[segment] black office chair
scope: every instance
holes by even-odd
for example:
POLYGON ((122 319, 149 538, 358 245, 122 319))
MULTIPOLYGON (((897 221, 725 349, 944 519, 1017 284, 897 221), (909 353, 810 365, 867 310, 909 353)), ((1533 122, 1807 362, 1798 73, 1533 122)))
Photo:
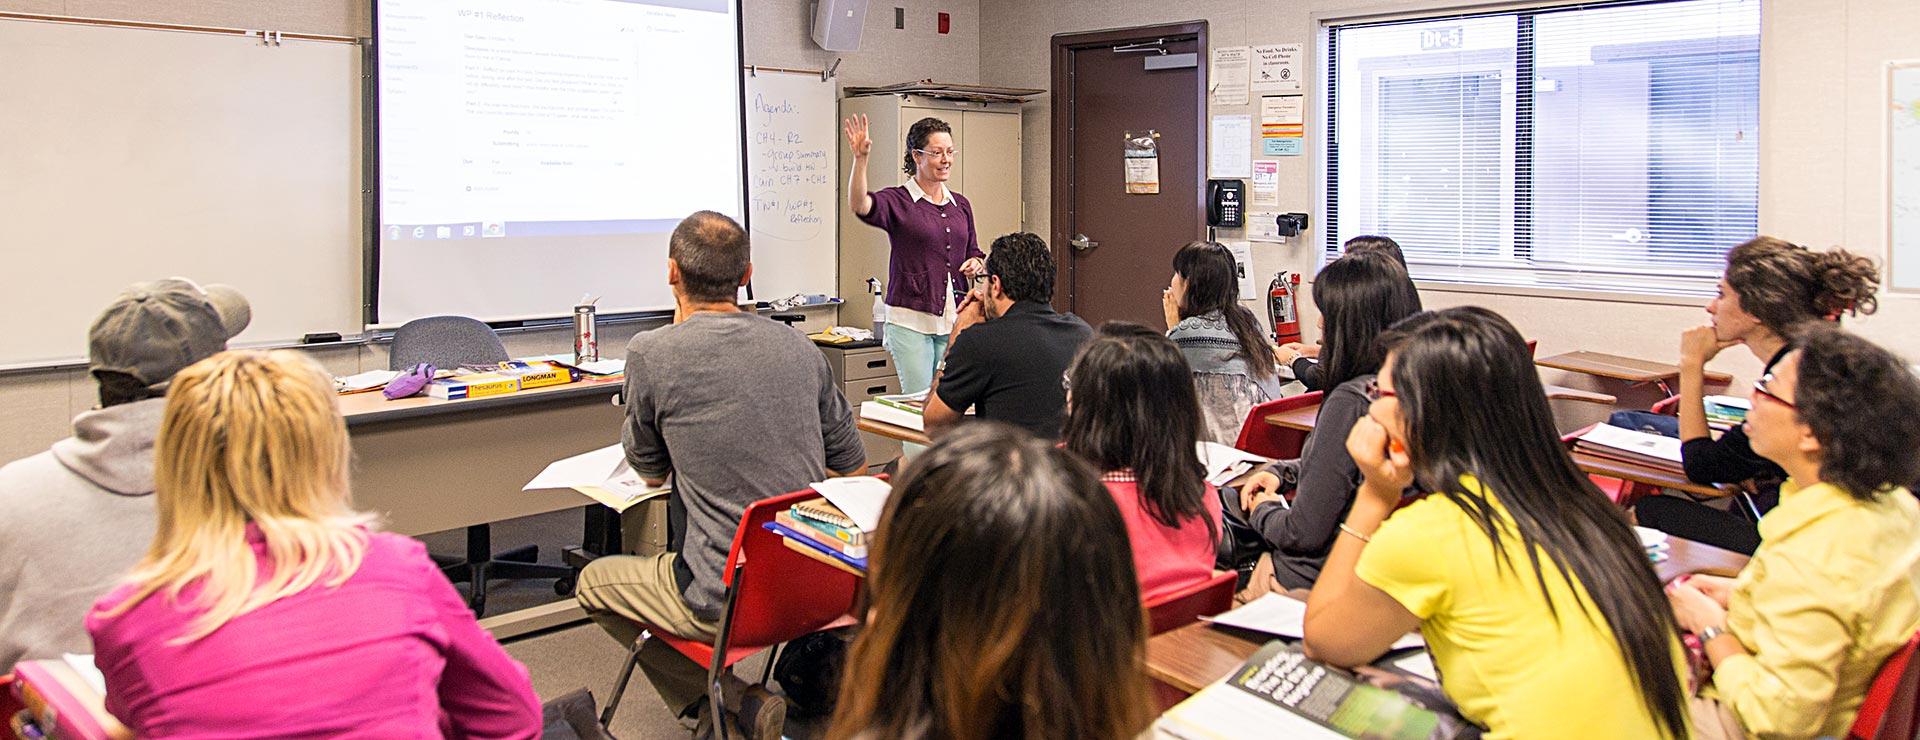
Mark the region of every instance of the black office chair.
MULTIPOLYGON (((409 321, 395 332, 390 351, 390 370, 404 370, 424 361, 444 370, 466 365, 493 365, 509 358, 502 342, 490 328, 478 320, 456 316, 438 316, 409 321)), ((462 559, 436 557, 445 575, 452 581, 470 581, 471 587, 468 605, 478 615, 484 612, 488 580, 492 578, 513 579, 555 578, 555 592, 563 596, 571 593, 577 574, 575 569, 565 566, 538 564, 538 546, 527 546, 496 554, 492 553, 490 524, 479 524, 467 527, 466 557, 462 559)))

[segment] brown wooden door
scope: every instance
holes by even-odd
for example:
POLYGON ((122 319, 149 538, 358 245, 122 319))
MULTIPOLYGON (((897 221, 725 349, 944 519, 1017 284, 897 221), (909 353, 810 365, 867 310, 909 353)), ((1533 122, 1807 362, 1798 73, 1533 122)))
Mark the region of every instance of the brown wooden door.
POLYGON ((1204 236, 1205 68, 1207 57, 1205 22, 1054 36, 1052 123, 1052 239, 1059 266, 1055 306, 1078 314, 1092 324, 1120 319, 1161 327, 1160 295, 1171 274, 1171 257, 1183 244, 1204 236), (1124 136, 1150 130, 1159 132, 1159 194, 1129 194, 1125 185, 1124 136), (1193 64, 1182 66, 1178 55, 1192 55, 1193 64), (1174 66, 1149 70, 1148 58, 1157 58, 1156 66, 1174 66))

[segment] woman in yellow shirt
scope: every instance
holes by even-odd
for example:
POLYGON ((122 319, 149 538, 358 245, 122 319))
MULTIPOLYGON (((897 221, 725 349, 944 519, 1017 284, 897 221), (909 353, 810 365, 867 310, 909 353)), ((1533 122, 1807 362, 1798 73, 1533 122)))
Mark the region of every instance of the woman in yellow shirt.
POLYGON ((1368 415, 1355 425, 1346 444, 1365 479, 1307 604, 1304 643, 1309 657, 1341 666, 1361 665, 1379 657, 1397 637, 1416 627, 1423 632, 1444 689, 1464 716, 1488 728, 1487 738, 1685 738, 1687 734, 1678 633, 1648 558, 1624 516, 1575 467, 1556 436, 1546 399, 1523 339, 1509 323, 1486 308, 1464 307, 1410 316, 1382 337, 1389 350, 1368 415), (1416 482, 1432 494, 1396 512, 1402 489, 1416 482))
POLYGON ((1677 622, 1700 638, 1712 666, 1711 683, 1690 706, 1698 734, 1705 738, 1845 736, 1880 665, 1920 628, 1920 603, 1911 580, 1920 576, 1920 506, 1906 487, 1920 477, 1920 381, 1900 359, 1869 342, 1828 325, 1815 325, 1800 335, 1770 374, 1754 384, 1746 427, 1754 451, 1788 471, 1779 504, 1758 522, 1762 544, 1737 579, 1695 575, 1668 588, 1677 622))

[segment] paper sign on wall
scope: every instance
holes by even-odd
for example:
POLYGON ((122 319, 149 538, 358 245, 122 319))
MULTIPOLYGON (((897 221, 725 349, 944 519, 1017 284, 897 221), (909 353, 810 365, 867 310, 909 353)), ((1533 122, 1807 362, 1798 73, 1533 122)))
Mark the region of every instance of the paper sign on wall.
POLYGON ((1215 105, 1246 105, 1249 101, 1249 80, 1251 64, 1251 49, 1246 46, 1218 48, 1213 50, 1211 70, 1209 78, 1212 86, 1212 100, 1215 105))
POLYGON ((1261 98, 1262 152, 1263 156, 1297 156, 1304 152, 1304 97, 1297 95, 1283 96, 1266 96, 1261 98))
POLYGON ((1209 176, 1213 178, 1236 178, 1245 179, 1251 177, 1251 115, 1218 115, 1212 117, 1212 127, 1210 139, 1209 176))
POLYGON ((1278 211, 1250 211, 1247 217, 1245 235, 1249 242, 1276 243, 1286 243, 1287 239, 1279 234, 1277 221, 1278 211))
POLYGON ((1252 164, 1252 192, 1251 201, 1253 206, 1278 206, 1278 162, 1273 160, 1254 160, 1252 164))
POLYGON ((1250 88, 1257 93, 1296 92, 1302 91, 1300 62, 1304 54, 1304 44, 1288 44, 1262 45, 1251 47, 1254 65, 1250 88))
POLYGON ((1225 242, 1236 264, 1236 270, 1240 300, 1252 300, 1258 297, 1255 292, 1254 282, 1250 265, 1251 259, 1250 246, 1248 242, 1242 241, 1225 242))
POLYGON ((1125 163, 1125 192, 1129 194, 1158 194, 1160 190, 1159 165, 1157 146, 1158 132, 1153 130, 1143 132, 1127 131, 1125 135, 1124 159, 1125 163))

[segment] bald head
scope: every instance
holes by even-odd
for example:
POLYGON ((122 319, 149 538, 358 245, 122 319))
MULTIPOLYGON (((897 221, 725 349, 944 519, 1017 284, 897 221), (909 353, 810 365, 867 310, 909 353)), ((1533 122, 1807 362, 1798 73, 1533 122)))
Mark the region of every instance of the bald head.
POLYGON ((747 274, 750 258, 748 235, 737 222, 723 214, 711 211, 699 211, 684 219, 671 234, 668 256, 678 268, 680 275, 680 287, 690 301, 709 303, 731 302, 737 299, 738 289, 747 274))

